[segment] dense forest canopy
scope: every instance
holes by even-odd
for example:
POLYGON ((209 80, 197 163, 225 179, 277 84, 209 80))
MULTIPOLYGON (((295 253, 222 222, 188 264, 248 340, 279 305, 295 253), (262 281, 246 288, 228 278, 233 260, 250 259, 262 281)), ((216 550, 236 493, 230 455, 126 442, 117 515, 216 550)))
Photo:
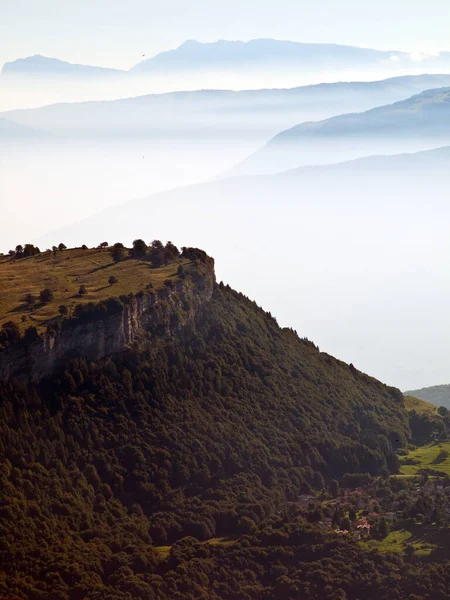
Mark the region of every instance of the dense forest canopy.
MULTIPOLYGON (((299 546, 315 542, 323 549, 310 560, 335 556, 325 536, 310 531, 302 520, 287 521, 287 506, 302 494, 320 491, 337 479, 398 472, 397 451, 406 446, 410 431, 402 394, 326 354, 290 329, 281 329, 274 318, 242 295, 221 284, 215 286, 212 300, 200 309, 195 319, 169 338, 152 335, 147 341, 95 363, 78 357, 53 377, 36 386, 7 383, 0 388, 0 447, 2 490, 0 510, 0 592, 31 598, 79 599, 90 598, 286 598, 297 589, 296 576, 308 582, 312 574, 295 575, 292 585, 286 577, 299 546), (233 584, 226 584, 231 572, 249 560, 249 571, 233 584), (274 533, 260 554, 261 534, 275 518, 274 533), (210 544, 217 537, 241 540, 231 547, 210 544), (291 558, 279 547, 288 544, 291 558), (276 561, 270 558, 273 551, 281 556, 276 561), (268 560, 271 565, 269 574, 264 575, 268 560)), ((298 587, 309 598, 316 597, 317 582, 298 587)))

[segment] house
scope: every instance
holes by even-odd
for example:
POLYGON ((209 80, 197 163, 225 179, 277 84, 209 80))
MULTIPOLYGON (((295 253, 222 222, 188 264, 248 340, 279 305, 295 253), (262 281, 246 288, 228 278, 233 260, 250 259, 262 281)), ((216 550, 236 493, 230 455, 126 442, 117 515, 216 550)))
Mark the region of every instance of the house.
POLYGON ((353 526, 356 531, 358 531, 360 535, 369 535, 371 526, 366 518, 362 518, 355 521, 354 520, 353 526))
POLYGON ((370 513, 369 515, 369 519, 370 519, 377 522, 383 518, 383 516, 379 513, 370 513))
POLYGON ((387 512, 383 515, 386 520, 391 521, 391 522, 395 520, 396 516, 396 514, 395 513, 390 511, 391 512, 387 512))

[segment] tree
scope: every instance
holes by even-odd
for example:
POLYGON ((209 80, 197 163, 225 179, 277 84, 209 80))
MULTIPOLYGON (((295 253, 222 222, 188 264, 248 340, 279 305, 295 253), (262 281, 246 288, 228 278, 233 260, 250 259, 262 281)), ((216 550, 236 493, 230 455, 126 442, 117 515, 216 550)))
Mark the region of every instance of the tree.
POLYGON ((125 254, 125 249, 122 243, 116 243, 111 251, 111 255, 113 259, 113 261, 117 263, 118 262, 124 258, 125 254))
POLYGON ((87 293, 87 289, 85 285, 83 284, 81 284, 78 293, 80 295, 86 295, 87 293))
POLYGON ((337 480, 333 479, 332 479, 329 484, 329 491, 332 496, 335 497, 339 496, 340 490, 339 483, 337 480))
POLYGON ((60 305, 58 310, 61 316, 66 316, 68 313, 69 312, 67 306, 65 305, 60 305))
POLYGON ((19 244, 19 245, 16 246, 15 251, 16 255, 22 255, 23 251, 23 246, 19 244))
POLYGON ((111 286, 116 283, 118 282, 117 276, 111 275, 108 280, 109 285, 111 286))
POLYGON ((145 242, 141 239, 137 239, 133 241, 133 256, 136 257, 143 256, 146 254, 147 250, 147 246, 145 242))
POLYGON ((153 267, 157 268, 161 266, 165 263, 165 253, 163 244, 158 240, 154 240, 151 245, 150 250, 149 256, 153 267))
POLYGON ((49 302, 53 300, 53 293, 51 289, 47 288, 43 290, 42 290, 39 295, 39 299, 43 304, 47 304, 49 302))
POLYGON ((52 248, 52 250, 55 257, 58 250, 57 246, 53 245, 52 248))
POLYGON ((255 522, 250 518, 248 516, 245 516, 241 517, 238 523, 238 527, 239 531, 245 534, 250 534, 255 530, 256 526, 255 522))
POLYGON ((105 241, 103 242, 99 245, 100 248, 104 248, 108 247, 109 243, 108 245, 108 242, 105 241))
POLYGON ((172 242, 168 241, 165 247, 164 252, 166 261, 169 262, 174 259, 178 257, 180 253, 178 249, 172 242))
POLYGON ((386 520, 383 518, 379 521, 378 526, 378 532, 380 539, 384 539, 389 533, 389 525, 386 520))
POLYGON ((64 251, 63 250, 67 249, 66 245, 62 243, 61 242, 58 246, 58 250, 60 251, 64 251))
POLYGON ((82 250, 86 250, 88 249, 87 245, 83 244, 81 247, 82 250))
POLYGON ((449 411, 448 410, 446 407, 442 406, 441 405, 438 409, 437 413, 443 417, 447 416, 449 411))
POLYGON ((24 257, 33 256, 37 254, 40 254, 40 249, 32 244, 25 244, 25 246, 23 250, 23 255, 24 257))
POLYGON ((318 490, 320 490, 324 488, 325 487, 325 483, 323 477, 320 472, 316 471, 315 470, 313 477, 313 487, 318 490))

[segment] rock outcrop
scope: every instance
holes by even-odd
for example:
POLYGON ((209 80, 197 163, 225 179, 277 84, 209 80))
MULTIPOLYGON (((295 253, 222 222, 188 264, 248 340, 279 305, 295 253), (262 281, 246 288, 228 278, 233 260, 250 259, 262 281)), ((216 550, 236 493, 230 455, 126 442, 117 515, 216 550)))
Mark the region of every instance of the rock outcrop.
POLYGON ((123 350, 132 344, 149 336, 166 337, 170 336, 189 322, 193 322, 196 313, 203 304, 211 299, 215 283, 214 262, 212 258, 206 257, 194 272, 190 273, 186 278, 177 280, 173 287, 166 287, 156 292, 150 290, 129 296, 126 303, 117 303, 112 314, 87 319, 79 318, 65 320, 59 329, 45 334, 30 342, 24 339, 0 352, 0 381, 16 380, 21 383, 36 383, 52 374, 73 358, 84 357, 90 360, 98 360, 106 356, 123 350))

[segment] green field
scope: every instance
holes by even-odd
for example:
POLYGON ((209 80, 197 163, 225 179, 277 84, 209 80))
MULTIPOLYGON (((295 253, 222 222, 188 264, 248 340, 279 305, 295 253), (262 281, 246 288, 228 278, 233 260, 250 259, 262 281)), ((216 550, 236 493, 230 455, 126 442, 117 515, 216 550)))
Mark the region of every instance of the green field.
POLYGON ((6 321, 15 321, 22 330, 34 325, 41 333, 49 321, 58 316, 59 305, 65 305, 70 310, 78 304, 101 301, 112 296, 116 297, 145 289, 148 284, 152 284, 155 291, 163 287, 165 279, 176 278, 178 265, 189 262, 183 259, 178 259, 160 268, 152 268, 149 261, 129 258, 114 264, 109 249, 73 249, 60 252, 45 252, 35 256, 11 261, 10 257, 0 257, 0 328, 6 321), (25 296, 30 293, 38 299, 41 291, 46 288, 52 289, 54 299, 44 306, 37 301, 32 310, 26 305, 25 296), (86 285, 87 295, 78 296, 80 285, 86 285), (108 280, 113 275, 119 281, 110 287, 108 280))
POLYGON ((433 469, 445 473, 450 476, 450 442, 442 442, 437 444, 425 445, 409 452, 407 456, 400 457, 400 463, 401 465, 400 474, 404 476, 413 476, 417 474, 420 469, 425 468, 433 469), (444 451, 449 453, 448 457, 440 460, 439 455, 444 451), (414 459, 418 463, 410 465, 403 463, 409 459, 414 459))
POLYGON ((391 552, 400 553, 404 553, 408 545, 412 546, 417 556, 427 556, 436 549, 437 543, 432 543, 434 531, 430 532, 416 525, 408 529, 393 530, 385 539, 381 541, 370 539, 361 543, 369 549, 375 549, 380 552, 385 553, 391 552))

